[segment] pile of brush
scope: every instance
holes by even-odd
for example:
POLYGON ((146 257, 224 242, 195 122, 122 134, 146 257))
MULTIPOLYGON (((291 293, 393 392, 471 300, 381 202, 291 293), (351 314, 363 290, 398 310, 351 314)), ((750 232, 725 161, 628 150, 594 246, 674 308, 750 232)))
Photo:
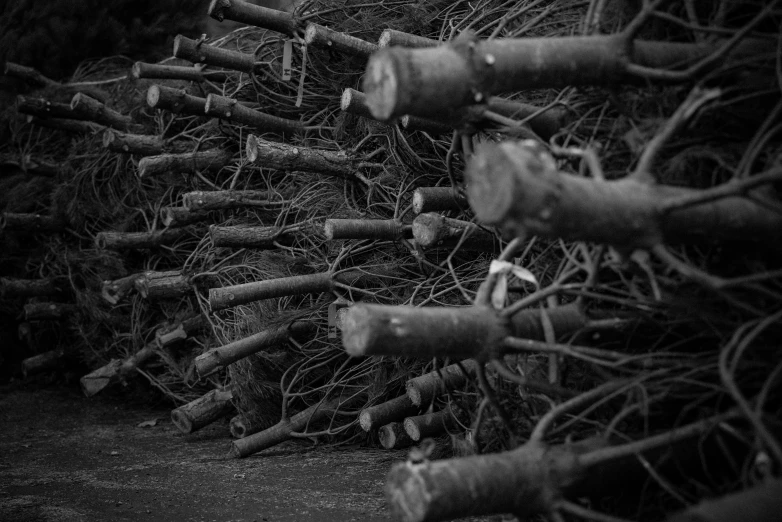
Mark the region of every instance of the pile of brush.
POLYGON ((684 509, 683 517, 727 521, 738 508, 744 520, 772 520, 780 487, 780 367, 774 350, 782 322, 779 114, 782 110, 778 45, 782 7, 776 2, 739 5, 652 1, 637 9, 611 2, 301 2, 291 14, 235 0, 212 0, 211 17, 249 24, 215 41, 176 36, 173 59, 150 63, 97 62, 85 66, 70 83, 58 84, 27 68, 8 63, 5 70, 40 89, 20 99, 4 164, 18 170, 8 191, 2 229, 9 275, 2 280, 3 307, 25 311, 19 332, 37 354, 21 363, 28 375, 69 362, 81 370, 85 395, 143 379, 177 404, 171 419, 186 434, 231 415, 232 456, 245 457, 292 438, 318 438, 331 444, 375 440, 388 449, 420 444, 387 478, 391 511, 401 520, 446 520, 467 515, 510 513, 521 519, 654 520, 684 509), (721 500, 698 506, 700 498, 730 494, 721 500))

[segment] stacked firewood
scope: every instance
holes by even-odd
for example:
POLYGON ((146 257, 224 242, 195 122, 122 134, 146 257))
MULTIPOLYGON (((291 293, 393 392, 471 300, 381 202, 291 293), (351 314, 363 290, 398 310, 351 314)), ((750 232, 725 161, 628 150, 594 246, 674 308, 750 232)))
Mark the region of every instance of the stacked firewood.
POLYGON ((34 262, 40 277, 2 279, 2 296, 25 310, 20 332, 32 339, 36 325, 63 324, 60 343, 23 361, 26 374, 49 371, 69 358, 89 366, 80 381, 86 396, 144 379, 177 404, 171 420, 186 434, 231 415, 231 457, 247 457, 293 438, 376 442, 389 450, 417 446, 390 471, 386 489, 391 510, 399 520, 447 520, 468 515, 512 514, 521 519, 652 519, 689 506, 681 516, 719 520, 736 505, 755 501, 761 521, 780 486, 771 479, 780 468, 778 367, 773 348, 782 315, 777 243, 782 230, 778 122, 781 92, 776 73, 780 12, 775 3, 746 7, 651 1, 636 11, 604 2, 346 3, 321 0, 302 2, 292 14, 236 0, 212 0, 210 16, 249 24, 216 41, 177 36, 171 61, 126 65, 124 77, 59 84, 15 63, 5 70, 45 89, 19 98, 20 136, 38 136, 32 153, 8 161, 55 186, 49 211, 4 212, 1 227, 40 237, 50 253, 34 262), (695 506, 704 495, 728 494, 720 503, 695 506), (37 128, 56 129, 44 140, 37 128))

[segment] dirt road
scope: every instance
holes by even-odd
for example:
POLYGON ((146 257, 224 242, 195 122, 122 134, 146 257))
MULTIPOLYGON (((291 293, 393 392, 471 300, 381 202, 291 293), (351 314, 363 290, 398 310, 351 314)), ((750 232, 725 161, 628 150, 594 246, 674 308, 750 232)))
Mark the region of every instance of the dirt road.
POLYGON ((169 410, 130 406, 113 397, 85 399, 72 390, 60 388, 35 389, 6 386, 0 389, 0 521, 174 521, 268 522, 277 521, 388 521, 381 487, 391 463, 405 457, 405 452, 388 452, 358 448, 344 449, 312 448, 312 443, 288 443, 248 459, 234 460, 224 458, 229 445, 226 423, 184 437, 169 421, 169 410), (155 427, 137 427, 140 423, 158 418, 155 427))

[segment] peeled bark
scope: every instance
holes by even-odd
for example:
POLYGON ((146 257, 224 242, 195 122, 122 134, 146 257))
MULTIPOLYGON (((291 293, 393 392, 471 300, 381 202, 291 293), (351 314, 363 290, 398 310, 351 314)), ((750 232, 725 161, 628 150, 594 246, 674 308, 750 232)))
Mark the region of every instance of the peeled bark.
POLYGON ((293 240, 293 235, 285 232, 285 228, 272 226, 266 227, 232 226, 223 226, 210 225, 209 232, 214 247, 240 248, 269 249, 278 248, 277 244, 288 244, 293 240))
POLYGON ((222 389, 216 389, 209 392, 203 396, 191 402, 171 411, 171 419, 174 424, 182 433, 187 434, 194 432, 231 413, 234 409, 232 402, 233 397, 233 393, 229 387, 222 389))
POLYGON ((115 280, 104 281, 102 284, 101 295, 103 299, 113 305, 117 304, 120 301, 133 289, 136 287, 136 280, 143 277, 143 273, 137 273, 115 280))
POLYGON ((451 248, 459 244, 461 250, 491 251, 498 247, 495 235, 470 222, 445 217, 435 213, 425 213, 417 216, 413 222, 412 233, 417 245, 425 249, 439 247, 451 248), (460 240, 465 233, 469 233, 465 240, 460 240))
POLYGON ((294 276, 241 284, 227 287, 210 289, 209 294, 210 309, 214 311, 237 306, 260 300, 296 295, 327 292, 333 290, 335 282, 347 285, 360 285, 374 276, 357 271, 346 271, 336 275, 330 272, 325 272, 299 276, 294 276))
POLYGON ((204 108, 207 115, 235 123, 247 125, 255 128, 262 132, 273 132, 293 134, 304 130, 303 124, 299 121, 274 116, 249 108, 241 104, 235 99, 213 94, 209 94, 206 99, 206 103, 204 108))
POLYGON ((406 418, 403 424, 405 431, 413 442, 418 442, 425 438, 434 437, 438 436, 448 431, 456 429, 458 425, 454 419, 450 407, 436 412, 406 418))
POLYGON ((383 48, 396 46, 412 48, 418 48, 437 47, 441 42, 424 37, 391 29, 385 29, 381 34, 378 41, 378 47, 383 48))
POLYGON ((72 99, 70 105, 74 112, 80 116, 80 119, 91 121, 109 127, 124 131, 138 131, 144 128, 141 125, 135 124, 130 116, 124 115, 108 107, 101 102, 82 93, 77 93, 72 99))
POLYGON ((21 279, 2 277, 0 280, 0 298, 29 297, 36 297, 57 295, 61 292, 55 279, 51 278, 35 279, 21 279))
POLYGON ((0 230, 13 230, 33 233, 38 232, 58 232, 66 229, 66 223, 56 216, 28 213, 16 213, 4 212, 0 217, 0 230))
POLYGON ((21 369, 24 377, 25 377, 58 369, 63 359, 64 354, 62 350, 58 349, 42 353, 35 356, 24 359, 21 363, 21 369))
POLYGON ((170 271, 162 272, 148 271, 134 281, 136 289, 145 299, 154 300, 180 298, 192 294, 193 288, 190 278, 179 271, 170 271))
POLYGON ((101 232, 96 235, 95 240, 96 248, 103 249, 119 250, 130 249, 148 249, 157 248, 163 245, 169 245, 176 242, 184 235, 184 231, 180 229, 165 229, 152 232, 101 232))
MULTIPOLYGON (((387 355, 401 357, 410 356, 426 359, 434 357, 442 358, 447 357, 464 358, 497 353, 502 340, 509 336, 545 341, 540 309, 527 309, 513 315, 507 323, 490 307, 425 307, 397 306, 357 303, 347 311, 343 327, 343 344, 347 352, 352 356, 387 355)), ((573 304, 545 310, 557 336, 571 334, 586 325, 586 318, 580 309, 573 304)))
POLYGON ((699 194, 698 190, 654 184, 631 178, 609 181, 584 178, 559 171, 551 155, 529 142, 504 142, 496 145, 487 144, 477 149, 466 170, 468 198, 478 220, 488 225, 496 225, 515 236, 537 235, 568 240, 602 243, 628 250, 653 247, 661 243, 691 243, 734 239, 773 242, 782 236, 782 216, 751 200, 740 196, 732 196, 664 212, 665 205, 683 198, 699 194))
POLYGON ((414 191, 412 204, 414 213, 418 214, 435 211, 460 211, 465 210, 469 207, 468 200, 451 187, 422 187, 414 191))
POLYGON ((222 71, 205 71, 196 67, 153 64, 138 61, 132 67, 131 76, 136 79, 172 79, 189 81, 202 82, 207 80, 221 82, 226 80, 228 75, 222 71))
POLYGON ((354 239, 360 240, 363 239, 395 241, 404 238, 409 239, 413 236, 411 226, 396 220, 364 219, 326 219, 324 226, 324 232, 327 239, 331 240, 354 239))
POLYGON ((732 522, 736 521, 749 522, 776 522, 782 512, 782 479, 773 479, 745 490, 718 498, 706 500, 690 508, 667 519, 667 522, 732 522))
POLYGON ((185 114, 201 116, 205 116, 206 99, 190 95, 183 89, 176 89, 160 85, 153 85, 148 88, 146 100, 149 107, 165 110, 178 114, 185 114))
POLYGON ((412 445, 414 442, 406 432, 402 423, 396 422, 392 422, 381 427, 378 432, 380 444, 384 449, 401 449, 412 445))
POLYGON ((315 424, 331 416, 340 402, 335 399, 316 404, 291 417, 282 420, 274 426, 258 433, 233 441, 230 456, 237 458, 243 458, 281 443, 289 439, 294 432, 301 432, 310 424, 315 424))
POLYGON ((291 336, 302 338, 314 332, 317 328, 312 322, 297 321, 291 324, 268 329, 208 351, 198 356, 195 360, 195 367, 199 376, 205 376, 219 369, 263 350, 285 343, 291 336))
POLYGON ((188 60, 194 63, 204 63, 210 65, 247 73, 254 72, 256 65, 256 61, 254 55, 229 50, 206 44, 205 42, 193 40, 182 35, 177 35, 174 41, 173 51, 173 55, 177 58, 188 60))
MULTIPOLYGON (((629 46, 629 56, 623 35, 532 38, 477 40, 465 37, 437 47, 412 49, 399 47, 382 49, 369 58, 363 88, 368 97, 368 103, 375 118, 384 121, 407 114, 421 116, 436 116, 473 103, 480 103, 489 95, 523 90, 592 85, 614 86, 632 80, 627 69, 631 64, 662 69, 687 67, 717 50, 717 44, 694 44, 636 41, 629 46)), ((764 41, 746 40, 735 49, 732 56, 754 55, 763 52, 764 41)))
POLYGON ((343 33, 335 31, 317 24, 309 23, 306 28, 304 38, 307 45, 334 50, 341 53, 362 57, 367 57, 378 49, 377 45, 343 33))
POLYGON ((272 202, 275 194, 271 192, 258 190, 227 190, 223 191, 200 191, 190 192, 183 195, 183 204, 189 211, 235 209, 249 207, 260 207, 265 206, 272 202))
POLYGON ((112 129, 108 129, 104 132, 102 141, 103 147, 113 152, 135 154, 141 156, 153 156, 161 154, 165 151, 165 141, 159 136, 122 133, 112 129))
POLYGON ((209 219, 210 215, 208 211, 192 211, 184 207, 162 207, 160 211, 160 215, 163 225, 168 228, 180 228, 209 219))
POLYGON ((138 166, 138 176, 144 178, 168 174, 191 173, 197 171, 218 171, 231 162, 233 156, 230 152, 220 149, 210 149, 212 150, 175 154, 165 154, 145 157, 140 160, 138 166))
POLYGON ((247 137, 246 148, 246 155, 250 162, 257 163, 264 167, 290 171, 308 171, 345 178, 353 178, 357 170, 357 159, 340 152, 303 147, 268 141, 251 134, 247 137))
POLYGON ((77 313, 79 309, 78 305, 46 302, 40 302, 38 303, 29 303, 24 306, 24 312, 25 320, 29 321, 34 320, 63 320, 77 313))
POLYGON ((297 35, 298 24, 290 13, 264 7, 241 0, 212 0, 208 8, 208 15, 221 22, 226 19, 275 31, 291 36, 297 35))
POLYGON ((439 371, 434 371, 412 379, 408 380, 406 384, 406 394, 413 404, 421 408, 426 408, 436 397, 441 395, 450 389, 460 389, 474 374, 478 368, 478 363, 471 358, 458 364, 452 364, 443 368, 439 371), (467 370, 466 375, 461 369, 467 370))
POLYGON ((359 422, 361 427, 364 431, 368 432, 380 426, 386 425, 394 421, 400 421, 411 415, 417 414, 421 408, 417 405, 413 404, 406 394, 396 398, 380 404, 363 409, 359 415, 359 422))

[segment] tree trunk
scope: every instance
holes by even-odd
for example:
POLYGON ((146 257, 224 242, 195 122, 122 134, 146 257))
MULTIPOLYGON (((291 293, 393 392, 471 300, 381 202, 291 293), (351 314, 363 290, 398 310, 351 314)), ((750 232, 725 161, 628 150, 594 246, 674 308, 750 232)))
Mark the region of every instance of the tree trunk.
POLYGON ((146 63, 138 61, 134 63, 131 72, 131 76, 135 79, 168 79, 201 82, 208 80, 211 81, 222 82, 226 80, 228 76, 226 72, 220 71, 205 71, 195 67, 153 64, 146 63))
POLYGON ((186 114, 200 116, 205 116, 206 99, 190 95, 183 89, 176 89, 160 85, 153 85, 148 88, 146 100, 149 107, 165 110, 178 114, 186 114))
POLYGON ((474 250, 488 252, 498 249, 498 242, 493 234, 472 223, 442 216, 436 213, 424 213, 417 216, 413 222, 412 233, 417 245, 425 249, 438 247, 451 248, 459 244, 461 250, 474 250), (465 233, 469 234, 464 240, 460 240, 465 233))
POLYGON ((21 369, 24 377, 51 371, 57 369, 61 364, 64 354, 61 349, 57 349, 46 352, 24 359, 21 363, 21 369))
POLYGON ((412 441, 418 442, 426 438, 435 437, 452 430, 458 429, 458 425, 450 408, 446 408, 439 411, 405 418, 403 424, 405 431, 412 441))
POLYGON ((55 279, 51 278, 35 279, 21 279, 2 277, 0 280, 0 298, 29 297, 36 297, 58 295, 61 291, 55 279))
POLYGON ((419 406, 412 403, 410 399, 406 394, 396 398, 380 404, 363 409, 359 416, 359 422, 362 429, 367 432, 384 425, 386 425, 394 421, 400 421, 411 415, 417 414, 420 410, 419 406))
POLYGON ((346 34, 332 30, 317 24, 309 23, 306 28, 304 38, 307 45, 333 50, 341 53, 365 58, 379 49, 377 45, 346 34))
POLYGON ((24 306, 24 312, 25 320, 29 321, 34 320, 63 320, 77 313, 79 309, 78 305, 69 304, 46 302, 39 302, 37 303, 29 303, 24 306))
POLYGON ((177 35, 174 41, 173 51, 173 55, 177 58, 185 59, 194 63, 201 63, 247 73, 251 73, 255 70, 256 62, 254 55, 229 50, 206 44, 205 42, 193 40, 182 35, 177 35))
POLYGON ((306 429, 308 425, 317 423, 331 416, 339 403, 337 398, 312 406, 293 416, 282 420, 274 426, 258 433, 233 441, 230 456, 237 458, 243 458, 281 443, 291 438, 291 433, 300 432, 306 429))
POLYGON ((183 196, 183 203, 184 207, 191 211, 204 210, 202 211, 212 210, 235 209, 249 207, 262 207, 272 203, 276 193, 266 191, 256 190, 226 190, 224 191, 200 191, 185 193, 183 196))
POLYGON ((262 132, 274 132, 292 134, 304 130, 303 124, 299 121, 274 116, 246 107, 234 99, 214 94, 209 94, 206 99, 205 112, 208 116, 216 117, 231 122, 250 126, 262 132))
POLYGON ((485 144, 476 151, 466 170, 469 201, 479 220, 487 225, 497 225, 516 236, 537 235, 568 240, 604 243, 629 251, 641 248, 651 248, 660 243, 691 243, 734 239, 773 242, 782 236, 782 216, 762 204, 740 196, 730 196, 665 212, 665 206, 703 192, 698 190, 647 183, 631 178, 609 181, 590 179, 558 171, 551 155, 525 142, 504 142, 496 145, 485 144))
POLYGON ((214 225, 210 225, 209 230, 210 236, 214 247, 269 249, 278 248, 277 244, 290 244, 293 239, 293 235, 285 232, 284 228, 272 226, 266 227, 234 226, 227 226, 223 227, 214 225))
POLYGON ((246 148, 246 156, 250 162, 259 164, 263 167, 289 171, 308 171, 345 178, 354 178, 357 168, 357 161, 343 152, 338 152, 304 147, 268 141, 251 134, 247 137, 246 148))
POLYGON ((60 232, 66 228, 66 223, 56 216, 27 213, 16 213, 4 212, 0 217, 0 230, 13 230, 31 233, 42 232, 60 232))
POLYGON ((381 446, 386 449, 401 449, 412 445, 414 442, 409 436, 400 422, 392 422, 379 428, 378 434, 381 446))
POLYGON ((102 249, 121 250, 126 249, 150 249, 174 243, 184 235, 184 231, 180 229, 165 229, 152 232, 101 232, 96 235, 95 240, 95 244, 97 248, 102 249))
POLYGON ((169 228, 180 228, 209 219, 210 215, 208 211, 192 211, 185 207, 172 207, 169 206, 161 208, 160 213, 161 221, 164 227, 169 228))
MULTIPOLYGON (((370 57, 362 89, 368 95, 368 103, 375 118, 384 121, 407 114, 419 116, 435 116, 447 114, 454 109, 474 103, 481 103, 488 95, 522 90, 591 85, 613 86, 630 81, 628 66, 632 64, 661 69, 687 67, 717 50, 717 44, 694 44, 635 41, 628 47, 622 35, 476 40, 465 37, 437 47, 412 49, 399 47, 382 49, 370 57)), ((733 56, 750 56, 763 51, 764 42, 747 40, 734 51, 733 56)))
POLYGON ((378 240, 396 241, 403 238, 408 239, 412 238, 412 227, 396 220, 366 219, 326 219, 324 226, 324 232, 327 239, 332 240, 339 240, 348 239, 361 240, 365 239, 378 240))
POLYGON ((413 211, 418 214, 435 211, 462 211, 469 208, 468 200, 451 187, 422 187, 415 190, 413 196, 413 211))
POLYGON ((164 272, 146 271, 142 277, 136 279, 134 283, 137 291, 146 299, 152 300, 167 299, 175 299, 193 294, 193 286, 189 277, 183 274, 179 271, 168 271, 164 272))
POLYGON ((104 148, 114 152, 134 154, 141 156, 155 156, 163 153, 165 149, 165 142, 161 137, 149 135, 129 134, 110 129, 106 129, 103 135, 102 143, 104 148))
POLYGON ((16 108, 18 113, 25 114, 42 118, 58 118, 84 120, 77 112, 72 109, 69 103, 53 102, 43 98, 35 98, 21 95, 17 95, 17 99, 16 108))
POLYGON ((452 364, 443 368, 439 371, 434 371, 412 379, 408 380, 406 384, 406 392, 408 397, 412 403, 420 408, 427 408, 435 398, 441 395, 450 389, 458 389, 462 387, 478 368, 478 364, 475 360, 469 359, 457 364, 452 364), (462 366, 467 371, 466 375, 462 370, 462 366))
POLYGON ((230 152, 220 149, 210 149, 212 150, 175 154, 165 154, 145 157, 140 160, 138 166, 138 177, 145 178, 167 174, 192 173, 198 171, 218 171, 231 162, 233 156, 230 152))
POLYGON ((226 19, 271 30, 291 36, 297 35, 298 24, 290 13, 264 7, 241 0, 212 0, 208 8, 208 15, 221 22, 226 19))
POLYGON ((216 389, 209 392, 203 396, 189 403, 172 410, 171 415, 171 419, 174 424, 182 433, 187 434, 194 432, 231 413, 234 409, 232 402, 233 397, 233 393, 230 387, 220 389, 216 389))
POLYGON ((249 336, 210 350, 197 357, 194 363, 198 375, 203 377, 219 369, 258 352, 286 343, 290 336, 301 338, 311 335, 317 328, 314 323, 301 321, 297 321, 291 324, 265 330, 249 336))

